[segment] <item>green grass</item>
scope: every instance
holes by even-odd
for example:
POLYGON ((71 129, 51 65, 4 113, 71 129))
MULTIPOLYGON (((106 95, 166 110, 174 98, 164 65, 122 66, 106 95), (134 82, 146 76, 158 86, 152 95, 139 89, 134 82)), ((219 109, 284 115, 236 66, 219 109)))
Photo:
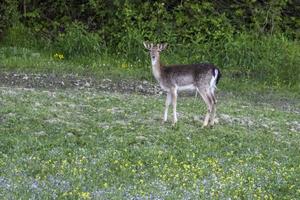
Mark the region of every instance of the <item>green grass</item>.
MULTIPOLYGON (((66 34, 62 34, 51 40, 39 36, 35 36, 29 29, 22 26, 9 29, 10 30, 0 42, 0 66, 2 70, 37 72, 66 73, 76 73, 81 75, 94 76, 100 78, 107 77, 115 79, 152 79, 150 59, 148 53, 142 44, 144 37, 137 37, 133 40, 125 40, 122 44, 115 46, 100 46, 98 34, 87 32, 83 27, 75 25, 75 26, 67 30, 66 34)), ((261 85, 289 88, 296 90, 300 90, 300 69, 298 66, 300 62, 300 44, 298 40, 292 40, 283 34, 267 35, 258 35, 254 33, 241 33, 234 36, 229 40, 215 41, 208 41, 200 43, 177 44, 173 42, 169 44, 167 50, 161 53, 161 57, 162 63, 169 64, 178 64, 201 63, 206 62, 215 64, 220 68, 224 77, 228 77, 232 84, 246 80, 257 82, 261 85)))
POLYGON ((264 95, 237 95, 237 93, 224 93, 219 97, 218 114, 221 122, 213 128, 201 129, 201 123, 196 116, 203 116, 205 111, 204 104, 191 97, 178 98, 179 124, 173 128, 171 123, 161 124, 164 102, 164 97, 102 92, 93 90, 44 90, 1 87, 0 92, 0 197, 4 199, 50 199, 54 198, 65 199, 215 199, 299 199, 300 195, 300 153, 299 117, 300 103, 298 95, 288 93, 264 95))
MULTIPOLYGON (((5 72, 35 73, 39 73, 72 74, 77 74, 80 76, 85 76, 97 78, 109 78, 115 80, 126 79, 145 80, 155 81, 152 74, 150 63, 150 59, 148 57, 133 62, 120 56, 105 54, 92 57, 84 56, 79 56, 71 59, 65 58, 60 59, 54 55, 57 54, 64 55, 60 52, 41 51, 22 47, 0 47, 0 71, 5 72)), ((275 80, 272 84, 266 80, 259 80, 246 74, 248 73, 238 68, 233 68, 226 66, 221 66, 222 76, 222 90, 238 91, 263 91, 272 89, 279 90, 299 91, 300 87, 300 82, 291 87, 275 80), (239 84, 237 88, 237 83, 239 84)), ((166 60, 171 59, 165 63, 175 63, 176 58, 171 56, 170 52, 166 52, 166 55, 161 56, 166 60)), ((183 63, 189 63, 186 59, 183 63)))
POLYGON ((84 76, 94 76, 98 78, 109 77, 109 78, 118 79, 122 78, 127 79, 131 78, 140 79, 152 79, 150 65, 147 65, 139 60, 133 63, 119 57, 112 57, 108 55, 100 55, 91 57, 87 56, 80 56, 70 59, 63 58, 61 59, 54 55, 57 54, 64 55, 60 52, 57 52, 34 50, 22 47, 0 47, 0 63, 1 71, 25 72, 34 73, 57 73, 55 74, 74 73, 84 76))

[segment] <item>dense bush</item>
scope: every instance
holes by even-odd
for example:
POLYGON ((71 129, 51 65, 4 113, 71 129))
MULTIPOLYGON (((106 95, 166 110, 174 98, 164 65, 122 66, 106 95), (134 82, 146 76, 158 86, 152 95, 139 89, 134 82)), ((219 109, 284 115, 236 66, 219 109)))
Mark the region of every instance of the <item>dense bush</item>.
POLYGON ((174 43, 200 43, 203 41, 214 41, 223 40, 234 34, 245 31, 253 31, 261 33, 268 33, 272 34, 280 32, 284 32, 292 38, 299 37, 299 28, 300 24, 299 19, 300 7, 295 0, 273 0, 269 1, 263 0, 241 1, 216 0, 210 1, 186 0, 188 1, 170 0, 149 1, 139 0, 85 0, 81 1, 53 0, 26 0, 22 1, 12 0, 6 0, 1 3, 1 19, 0 28, 8 27, 13 25, 16 21, 20 21, 33 31, 48 38, 55 38, 60 33, 65 32, 68 25, 76 20, 82 22, 91 31, 95 31, 100 35, 103 44, 109 45, 113 44, 122 46, 125 40, 132 39, 139 36, 153 40, 165 40, 174 43))
POLYGON ((1 43, 8 45, 34 47, 62 53, 68 58, 106 54, 114 55, 119 58, 133 62, 149 59, 142 45, 142 41, 146 40, 156 42, 169 42, 169 48, 164 57, 165 61, 170 63, 181 62, 214 62, 227 71, 239 77, 256 78, 272 83, 293 85, 297 83, 299 71, 297 64, 299 64, 299 29, 300 25, 299 18, 300 8, 296 0, 270 0, 234 1, 223 0, 203 1, 189 0, 185 1, 173 0, 145 1, 141 0, 86 0, 80 1, 54 0, 27 0, 23 1, 11 0, 6 0, 1 3, 0 34, 5 36, 1 43))
POLYGON ((59 51, 63 52, 66 56, 70 57, 78 55, 86 56, 96 54, 100 54, 100 47, 99 43, 100 39, 98 34, 92 33, 87 32, 87 31, 84 25, 80 23, 72 23, 66 27, 66 31, 64 33, 60 33, 55 39, 54 45, 53 45, 56 50, 59 51))

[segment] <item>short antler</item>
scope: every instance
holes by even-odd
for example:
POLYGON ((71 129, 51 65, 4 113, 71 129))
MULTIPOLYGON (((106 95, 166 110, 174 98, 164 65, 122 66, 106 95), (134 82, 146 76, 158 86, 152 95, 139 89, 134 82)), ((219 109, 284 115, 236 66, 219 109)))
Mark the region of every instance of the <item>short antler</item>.
POLYGON ((162 44, 158 44, 157 47, 159 51, 161 51, 165 49, 167 49, 165 48, 169 45, 166 43, 162 44))
POLYGON ((151 43, 143 42, 144 47, 149 50, 151 50, 153 47, 154 46, 153 43, 151 43))

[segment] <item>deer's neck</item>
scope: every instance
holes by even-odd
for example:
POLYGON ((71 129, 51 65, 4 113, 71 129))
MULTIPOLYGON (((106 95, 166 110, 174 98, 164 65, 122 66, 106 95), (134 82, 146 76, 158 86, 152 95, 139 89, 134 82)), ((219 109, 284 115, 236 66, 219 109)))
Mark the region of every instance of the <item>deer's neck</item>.
POLYGON ((153 74, 157 81, 160 81, 162 73, 161 67, 162 67, 160 63, 159 57, 155 59, 153 59, 151 60, 152 66, 152 70, 153 74))

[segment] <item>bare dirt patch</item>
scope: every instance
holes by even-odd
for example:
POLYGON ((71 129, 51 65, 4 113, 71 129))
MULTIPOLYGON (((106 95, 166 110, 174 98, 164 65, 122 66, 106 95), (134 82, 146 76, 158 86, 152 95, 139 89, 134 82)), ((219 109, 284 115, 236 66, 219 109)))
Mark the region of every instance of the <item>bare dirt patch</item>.
POLYGON ((88 88, 92 88, 105 91, 128 92, 134 92, 144 94, 161 94, 162 91, 157 84, 152 83, 148 81, 130 80, 120 80, 102 79, 98 79, 91 77, 84 77, 72 74, 63 75, 53 74, 40 74, 22 73, 4 72, 0 72, 0 86, 8 86, 30 88, 38 88, 57 89, 76 88, 83 89, 88 88))
MULTIPOLYGON (((11 87, 34 88, 59 89, 75 88, 84 89, 92 88, 97 90, 113 92, 130 93, 137 93, 145 95, 160 95, 164 93, 161 89, 158 84, 150 81, 142 80, 121 80, 105 78, 106 79, 98 79, 94 77, 86 77, 73 74, 55 74, 51 73, 47 74, 21 73, 17 72, 0 72, 0 86, 11 87)), ((274 92, 270 91, 263 94, 256 92, 250 92, 246 95, 245 92, 242 96, 253 103, 258 105, 269 104, 278 109, 293 113, 300 114, 300 101, 299 97, 295 98, 291 98, 287 96, 275 94, 274 92)), ((220 100, 235 98, 241 94, 219 90, 218 95, 220 100)), ((180 95, 187 96, 194 96, 195 92, 181 92, 180 95)))

